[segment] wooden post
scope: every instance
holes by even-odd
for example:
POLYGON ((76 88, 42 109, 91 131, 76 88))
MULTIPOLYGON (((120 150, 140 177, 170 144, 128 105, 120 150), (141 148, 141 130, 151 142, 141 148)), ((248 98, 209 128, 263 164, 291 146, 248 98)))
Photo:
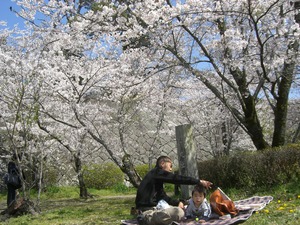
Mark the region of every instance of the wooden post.
MULTIPOLYGON (((196 178, 198 179, 199 178, 197 166, 196 151, 195 146, 192 126, 189 124, 185 125, 176 126, 175 128, 176 136, 177 148, 179 167, 179 174, 196 178)), ((187 199, 191 196, 191 192, 194 186, 190 185, 181 185, 182 198, 187 199)))

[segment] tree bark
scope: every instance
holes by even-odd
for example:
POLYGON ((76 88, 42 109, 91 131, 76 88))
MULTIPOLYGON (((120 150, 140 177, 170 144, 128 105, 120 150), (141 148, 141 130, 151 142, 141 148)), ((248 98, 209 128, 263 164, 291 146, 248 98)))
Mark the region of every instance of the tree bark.
POLYGON ((253 96, 249 95, 246 99, 244 96, 245 109, 244 107, 244 114, 245 118, 244 121, 241 121, 242 123, 246 128, 248 132, 253 143, 257 149, 258 150, 262 150, 268 147, 269 147, 269 145, 264 138, 263 130, 261 126, 256 112, 254 100, 253 96))
POLYGON ((38 120, 37 122, 40 129, 41 129, 47 133, 59 143, 67 149, 72 155, 74 159, 75 163, 75 170, 78 175, 78 179, 80 191, 80 197, 83 198, 87 198, 89 195, 86 188, 82 172, 82 164, 80 156, 80 150, 77 151, 77 153, 73 153, 76 152, 68 145, 63 143, 63 141, 57 136, 51 133, 46 127, 42 126, 41 122, 38 120))
POLYGON ((300 123, 298 123, 298 125, 297 130, 296 130, 292 140, 292 143, 296 143, 298 136, 299 138, 300 132, 300 123))
POLYGON ((134 167, 134 166, 131 161, 131 156, 129 154, 125 154, 122 159, 123 166, 120 167, 123 172, 127 175, 131 184, 136 188, 140 185, 141 179, 141 178, 138 174, 134 167))
POLYGON ((85 184, 84 179, 82 172, 82 164, 80 156, 80 152, 77 152, 79 153, 73 155, 75 162, 75 170, 77 174, 79 184, 80 194, 80 198, 88 198, 89 194, 88 193, 87 188, 85 184))
POLYGON ((245 127, 253 143, 257 149, 257 150, 261 150, 266 148, 270 146, 269 145, 264 138, 263 130, 260 124, 260 123, 255 106, 255 98, 251 93, 247 84, 246 74, 245 71, 242 71, 237 68, 235 69, 230 69, 230 73, 231 73, 235 81, 238 86, 238 91, 240 95, 241 96, 239 100, 244 114, 244 117, 240 118, 239 120, 245 127))
MULTIPOLYGON (((289 92, 292 84, 296 63, 292 59, 292 63, 284 63, 284 66, 282 72, 281 81, 279 82, 278 91, 278 95, 276 105, 274 112, 274 129, 272 146, 275 147, 280 146, 285 144, 286 126, 287 119, 288 107, 289 92)), ((299 43, 296 41, 290 45, 289 49, 293 50, 293 52, 297 52, 299 47, 299 43)))
POLYGON ((223 123, 222 121, 221 127, 222 137, 222 141, 224 148, 223 146, 223 151, 224 155, 229 155, 232 141, 232 136, 229 134, 227 124, 225 120, 223 123))

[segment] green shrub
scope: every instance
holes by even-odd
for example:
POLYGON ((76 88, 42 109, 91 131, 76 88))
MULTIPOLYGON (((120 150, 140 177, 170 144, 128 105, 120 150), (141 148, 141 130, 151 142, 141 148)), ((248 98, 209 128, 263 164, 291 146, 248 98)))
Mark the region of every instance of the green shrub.
POLYGON ((124 180, 124 175, 122 171, 115 164, 111 163, 105 163, 103 164, 96 164, 89 166, 85 166, 83 170, 83 174, 84 178, 87 188, 104 189, 111 188, 117 185, 123 184, 124 180))
POLYGON ((291 146, 287 146, 254 152, 235 154, 237 155, 223 157, 202 162, 198 164, 199 172, 201 179, 206 179, 212 181, 217 186, 225 188, 249 188, 247 189, 262 187, 270 187, 274 185, 286 183, 291 181, 296 182, 300 180, 300 145, 293 145, 291 146))
POLYGON ((49 195, 53 195, 59 193, 60 192, 60 188, 57 186, 50 186, 48 187, 47 188, 47 192, 49 195))
POLYGON ((53 186, 57 185, 60 175, 59 177, 59 170, 57 168, 53 167, 48 167, 42 172, 44 172, 43 181, 43 185, 47 187, 48 186, 53 186))
POLYGON ((111 188, 117 193, 127 193, 131 191, 133 189, 127 186, 123 183, 119 183, 115 185, 111 188))
MULTIPOLYGON (((145 176, 149 171, 149 165, 147 164, 143 164, 141 165, 137 165, 135 168, 137 172, 141 178, 144 178, 145 176)), ((151 168, 154 168, 155 164, 154 166, 153 164, 151 168)))
POLYGON ((166 192, 170 192, 174 193, 175 189, 175 185, 174 184, 166 183, 164 184, 164 188, 166 192))
MULTIPOLYGON (((41 194, 41 198, 44 199, 61 198, 61 199, 66 198, 77 198, 78 196, 78 187, 74 186, 47 186, 49 187, 45 188, 43 193, 41 194)), ((36 190, 32 190, 31 193, 32 196, 36 196, 38 194, 36 190)))

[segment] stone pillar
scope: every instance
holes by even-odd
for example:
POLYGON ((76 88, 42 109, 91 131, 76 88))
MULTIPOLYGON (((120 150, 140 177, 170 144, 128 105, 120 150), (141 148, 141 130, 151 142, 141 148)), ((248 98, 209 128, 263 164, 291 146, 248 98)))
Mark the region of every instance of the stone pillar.
MULTIPOLYGON (((189 124, 185 124, 187 125, 183 125, 177 126, 175 128, 176 136, 177 148, 179 167, 179 174, 196 178, 198 179, 199 178, 197 166, 196 152, 193 133, 193 129, 191 125, 189 124)), ((181 185, 182 198, 187 199, 191 196, 191 192, 193 188, 193 185, 181 185)))

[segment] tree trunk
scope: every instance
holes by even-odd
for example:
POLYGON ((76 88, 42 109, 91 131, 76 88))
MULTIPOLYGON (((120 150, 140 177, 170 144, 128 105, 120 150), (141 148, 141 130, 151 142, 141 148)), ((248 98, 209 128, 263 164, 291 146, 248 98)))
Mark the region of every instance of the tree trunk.
POLYGON ((265 141, 263 131, 258 118, 255 106, 255 99, 253 95, 251 95, 251 93, 248 87, 246 77, 245 71, 242 71, 238 69, 233 70, 232 68, 230 71, 236 82, 241 98, 239 99, 244 113, 243 117, 237 117, 242 124, 243 124, 247 131, 254 145, 256 146, 257 150, 261 150, 266 148, 270 145, 265 141))
POLYGON ((296 130, 292 140, 292 143, 296 143, 297 140, 300 134, 300 123, 298 123, 298 125, 297 130, 296 130))
POLYGON ((80 173, 79 172, 78 177, 80 192, 80 198, 88 198, 89 196, 89 194, 86 187, 84 180, 83 175, 84 174, 80 173))
POLYGON ((231 145, 231 139, 232 139, 231 135, 229 135, 226 121, 224 121, 223 123, 222 121, 221 128, 222 139, 223 147, 223 151, 224 155, 227 155, 228 156, 230 151, 231 145))
POLYGON ((89 195, 85 184, 82 172, 82 164, 80 156, 80 151, 78 151, 76 155, 75 153, 73 156, 75 161, 75 171, 76 171, 79 183, 80 193, 80 198, 88 198, 89 195))
MULTIPOLYGON (((288 107, 288 102, 289 94, 293 79, 295 64, 293 60, 292 63, 285 63, 282 71, 282 75, 281 80, 279 84, 277 101, 274 113, 275 117, 274 122, 274 129, 272 146, 274 147, 284 145, 285 143, 286 126, 288 107)), ((297 52, 299 47, 299 45, 297 41, 296 41, 290 45, 289 48, 290 49, 297 52)))
POLYGON ((123 165, 124 166, 120 167, 123 172, 127 175, 131 184, 136 188, 140 185, 141 179, 141 178, 138 174, 134 167, 134 166, 131 161, 131 156, 129 154, 125 154, 122 159, 123 165))
POLYGON ((254 98, 249 94, 248 98, 244 97, 244 101, 245 105, 244 112, 245 120, 240 122, 245 126, 250 137, 257 150, 262 150, 269 147, 269 144, 265 141, 262 127, 261 126, 255 109, 254 98))

